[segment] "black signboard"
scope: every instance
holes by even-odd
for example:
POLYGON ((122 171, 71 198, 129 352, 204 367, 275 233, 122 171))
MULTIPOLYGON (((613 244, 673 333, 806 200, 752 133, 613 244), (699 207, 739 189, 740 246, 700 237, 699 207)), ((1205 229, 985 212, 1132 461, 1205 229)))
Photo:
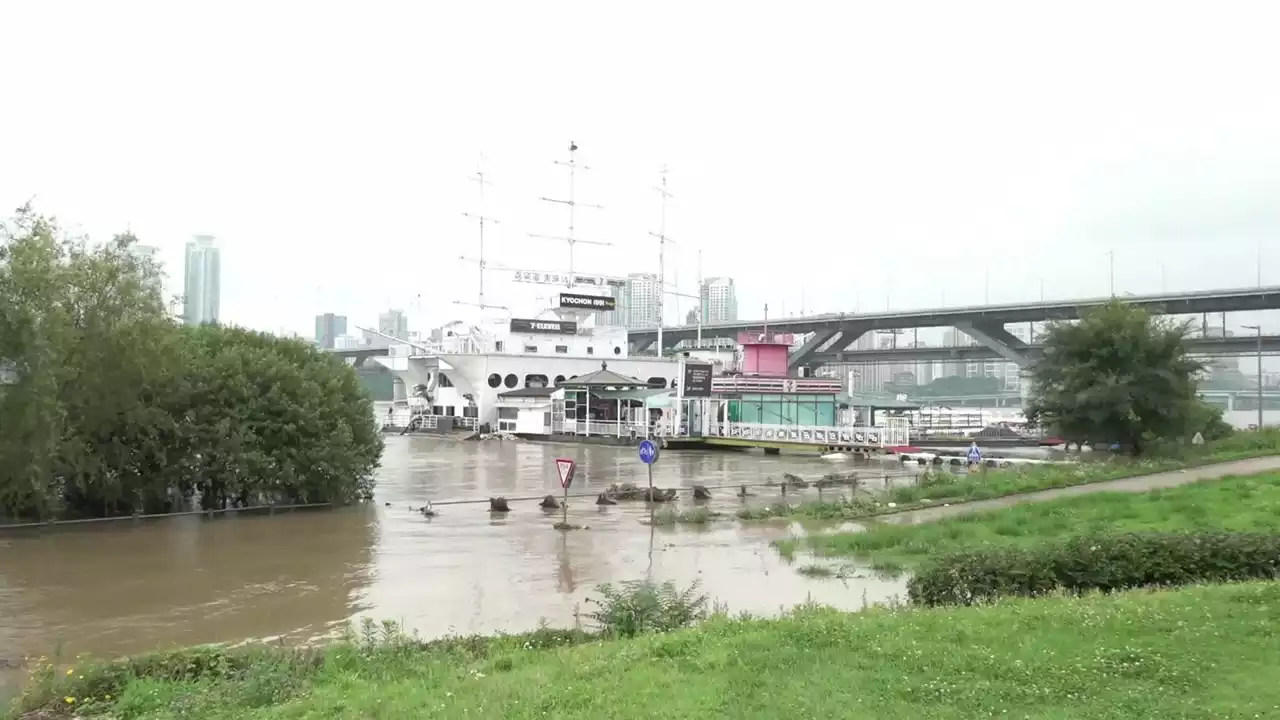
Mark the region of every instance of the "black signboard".
POLYGON ((608 296, 599 296, 571 293, 559 293, 559 307, 566 308, 611 311, 616 310, 616 299, 608 296))
POLYGON ((563 334, 575 334, 577 329, 577 323, 573 321, 543 320, 511 318, 510 323, 510 331, 522 333, 563 334))
POLYGON ((686 398, 710 398, 712 393, 712 365, 708 363, 702 363, 686 362, 684 366, 683 377, 681 385, 682 396, 686 398))

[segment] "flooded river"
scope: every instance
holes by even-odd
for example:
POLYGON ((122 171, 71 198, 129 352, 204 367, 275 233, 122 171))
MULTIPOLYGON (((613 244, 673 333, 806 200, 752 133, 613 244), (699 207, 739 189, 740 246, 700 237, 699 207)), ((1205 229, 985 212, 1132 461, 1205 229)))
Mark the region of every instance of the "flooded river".
MULTIPOLYGON (((210 519, 196 517, 0 532, 0 696, 14 692, 23 656, 91 654, 112 656, 174 646, 278 636, 302 640, 330 633, 350 619, 363 616, 400 621, 424 636, 533 629, 541 621, 568 627, 598 584, 648 578, 685 585, 699 580, 705 592, 734 611, 773 613, 808 599, 850 609, 904 594, 903 581, 871 577, 845 580, 806 578, 780 558, 768 543, 789 529, 723 520, 704 528, 653 528, 643 523, 649 512, 643 502, 599 508, 588 497, 571 501, 569 520, 588 529, 566 533, 551 529, 560 512, 545 513, 532 502, 515 503, 507 516, 490 515, 487 505, 440 505, 438 517, 426 518, 410 509, 429 501, 560 493, 553 459, 568 456, 579 463, 573 490, 598 492, 613 482, 647 482, 634 449, 505 441, 469 442, 423 437, 388 437, 374 502, 339 510, 210 519)), ((820 459, 740 453, 667 452, 654 469, 654 484, 665 487, 763 482, 787 472, 816 479, 833 468, 820 459)), ((742 504, 732 490, 719 490, 709 506, 729 514, 742 504)), ((753 488, 752 504, 776 500, 771 489, 753 488)))

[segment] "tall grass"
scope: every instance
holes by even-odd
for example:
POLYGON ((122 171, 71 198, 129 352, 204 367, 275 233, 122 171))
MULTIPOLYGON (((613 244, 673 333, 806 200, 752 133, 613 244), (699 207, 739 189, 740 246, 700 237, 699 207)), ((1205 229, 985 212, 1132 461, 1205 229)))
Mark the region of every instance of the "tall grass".
POLYGON ((266 706, 250 700, 242 685, 255 682, 253 673, 204 680, 134 679, 106 710, 110 717, 150 720, 181 717, 248 720, 271 718, 550 717, 565 719, 817 717, 932 720, 987 717, 1104 718, 1274 717, 1280 698, 1273 627, 1280 600, 1280 584, 1261 582, 1098 596, 1001 601, 984 607, 928 609, 897 608, 848 614, 808 606, 776 620, 738 620, 718 616, 689 629, 540 649, 500 643, 442 653, 344 655, 305 675, 292 693, 266 706))

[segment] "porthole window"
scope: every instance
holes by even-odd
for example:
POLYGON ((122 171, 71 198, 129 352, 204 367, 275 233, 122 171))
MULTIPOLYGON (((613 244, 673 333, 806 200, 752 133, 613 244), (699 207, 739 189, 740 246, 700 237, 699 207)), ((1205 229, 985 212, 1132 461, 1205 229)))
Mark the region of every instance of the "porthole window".
POLYGON ((612 352, 616 355, 621 355, 622 351, 620 346, 615 346, 612 352))
POLYGON ((668 383, 665 378, 657 377, 650 377, 647 381, 648 388, 653 389, 664 389, 668 383))
POLYGON ((504 379, 504 383, 507 388, 515 388, 518 383, 518 377, 514 374, 507 374, 504 379))
POLYGON ((489 375, 487 381, 488 385, 492 388, 498 388, 502 383, 502 379, 500 375, 494 373, 489 375))
POLYGON ((561 385, 565 380, 565 376, 561 375, 557 375, 554 382, 556 386, 561 385))

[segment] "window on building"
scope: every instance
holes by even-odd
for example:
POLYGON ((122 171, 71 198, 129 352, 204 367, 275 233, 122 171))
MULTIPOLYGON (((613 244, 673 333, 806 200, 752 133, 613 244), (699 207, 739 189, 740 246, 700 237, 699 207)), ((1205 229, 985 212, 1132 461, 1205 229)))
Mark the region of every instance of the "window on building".
POLYGON ((431 414, 438 416, 443 414, 443 406, 432 406, 432 410, 431 414))
POLYGON ((452 417, 455 416, 455 406, 446 406, 444 415, 452 417))
POLYGON ((465 406, 463 409, 463 417, 470 418, 478 418, 478 408, 474 406, 465 406))
POLYGON ((589 345, 586 349, 586 354, 589 355, 593 355, 594 353, 594 347, 590 346, 589 345))
POLYGON ((519 381, 517 376, 514 374, 507 374, 504 379, 504 385, 508 388, 515 388, 519 381))
POLYGON ((527 345, 523 347, 525 353, 537 353, 538 350, 536 345, 527 345))
POLYGON ((495 341, 495 351, 499 353, 504 352, 504 341, 495 341))
POLYGON ((498 415, 499 419, 515 420, 518 416, 519 408, 509 407, 502 407, 498 409, 498 415))
POLYGON ((568 345, 555 345, 555 353, 560 354, 568 354, 568 345))
POLYGON ((620 355, 622 351, 620 346, 615 346, 612 352, 616 355, 620 355))

